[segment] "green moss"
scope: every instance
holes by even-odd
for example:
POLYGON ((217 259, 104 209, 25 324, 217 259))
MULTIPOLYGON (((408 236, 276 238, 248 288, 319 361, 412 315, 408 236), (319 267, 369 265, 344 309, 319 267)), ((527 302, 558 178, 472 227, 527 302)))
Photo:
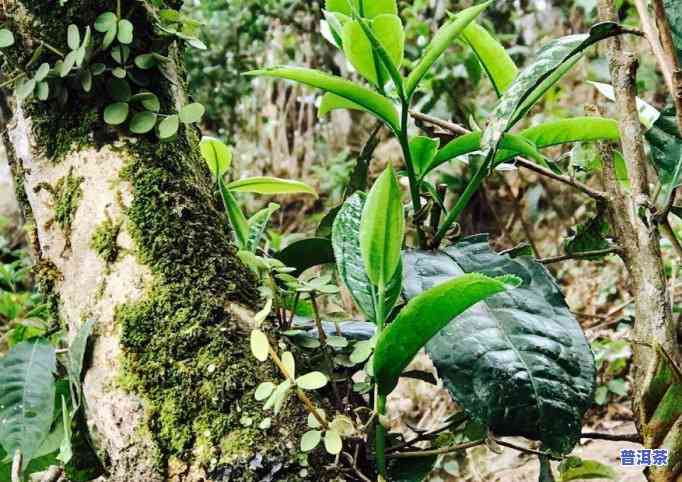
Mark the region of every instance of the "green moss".
POLYGON ((98 112, 98 106, 91 101, 85 101, 79 98, 78 102, 69 103, 68 108, 57 108, 56 101, 44 102, 37 101, 27 104, 27 114, 32 120, 33 134, 38 141, 39 148, 43 150, 43 154, 54 163, 58 163, 69 153, 87 146, 95 145, 102 142, 103 131, 105 128, 98 112))
POLYGON ((33 271, 38 289, 43 296, 45 302, 48 306, 52 319, 55 323, 59 318, 59 297, 57 289, 57 284, 63 279, 63 275, 57 266, 53 262, 39 258, 39 261, 33 266, 33 271))
POLYGON ((107 264, 115 263, 118 258, 120 250, 117 241, 122 225, 121 221, 114 222, 107 213, 106 218, 95 230, 92 236, 90 245, 107 264))
POLYGON ((296 480, 287 476, 300 470, 296 456, 297 434, 305 430, 305 415, 299 405, 293 403, 270 430, 291 430, 288 446, 286 435, 270 436, 266 432, 241 425, 242 417, 247 416, 257 425, 264 416, 261 405, 252 398, 256 387, 262 380, 273 380, 274 374, 271 364, 258 364, 250 354, 247 331, 240 327, 227 308, 235 302, 255 309, 259 297, 252 273, 239 263, 214 196, 208 173, 192 147, 197 140, 194 133, 179 135, 175 142, 158 144, 145 139, 129 146, 133 157, 121 176, 133 187, 132 203, 127 210, 127 229, 133 238, 139 260, 152 269, 153 281, 142 301, 117 307, 117 320, 120 324, 124 373, 120 384, 145 398, 148 412, 148 425, 167 461, 175 457, 187 462, 200 461, 215 477, 228 472, 239 480, 259 480, 276 465, 281 467, 282 480, 296 480), (249 469, 249 462, 258 453, 263 461, 262 471, 249 469))
POLYGON ((48 191, 54 204, 54 217, 52 221, 58 224, 65 238, 66 242, 65 249, 70 248, 70 239, 72 226, 79 203, 82 197, 82 190, 81 185, 85 178, 73 175, 73 167, 71 167, 68 174, 58 180, 56 184, 52 186, 46 183, 39 183, 33 191, 37 192, 44 190, 48 191))

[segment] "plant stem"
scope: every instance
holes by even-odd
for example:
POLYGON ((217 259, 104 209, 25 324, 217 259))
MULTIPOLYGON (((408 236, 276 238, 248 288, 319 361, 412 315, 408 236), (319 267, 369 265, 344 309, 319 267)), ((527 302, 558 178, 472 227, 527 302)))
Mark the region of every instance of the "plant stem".
POLYGON ((480 440, 454 445, 448 446, 436 449, 415 451, 398 452, 387 456, 389 458, 403 458, 424 457, 428 457, 436 455, 440 455, 470 448, 481 445, 485 442, 485 438, 480 440))
POLYGON ((64 53, 62 52, 58 49, 48 43, 44 41, 41 42, 41 43, 44 47, 63 58, 65 57, 64 53))
POLYGON ((468 184, 464 191, 459 197, 454 207, 450 211, 434 237, 432 248, 437 249, 443 239, 453 224, 458 221, 461 214, 468 204, 471 198, 480 187, 488 172, 489 159, 482 163, 468 184))
POLYGON ((550 264, 563 261, 575 259, 583 259, 591 257, 616 253, 622 253, 622 248, 616 246, 608 248, 574 253, 565 255, 561 255, 553 257, 542 258, 535 260, 542 264, 550 264))
POLYGON ((426 242, 420 217, 421 207, 419 183, 413 166, 411 153, 409 148, 408 129, 409 106, 407 101, 403 101, 402 106, 401 129, 398 135, 408 175, 409 181, 410 193, 412 201, 414 214, 414 222, 417 234, 418 244, 420 248, 426 248, 426 242))
POLYGON ((328 374, 333 394, 338 408, 340 409, 342 405, 341 401, 334 377, 334 362, 331 354, 331 350, 327 342, 327 337, 323 327, 315 294, 314 291, 310 293, 310 300, 313 307, 315 317, 315 321, 321 346, 327 366, 328 374))
MULTIPOLYGON (((385 428, 381 422, 382 415, 385 415, 386 405, 386 395, 379 394, 378 390, 378 386, 375 386, 375 398, 374 396, 376 420, 375 421, 375 442, 376 462, 378 471, 381 476, 385 475, 386 469, 386 453, 385 428)), ((385 287, 382 282, 378 288, 377 297, 375 307, 375 316, 377 324, 377 332, 379 336, 384 329, 385 317, 384 313, 385 297, 385 287)))

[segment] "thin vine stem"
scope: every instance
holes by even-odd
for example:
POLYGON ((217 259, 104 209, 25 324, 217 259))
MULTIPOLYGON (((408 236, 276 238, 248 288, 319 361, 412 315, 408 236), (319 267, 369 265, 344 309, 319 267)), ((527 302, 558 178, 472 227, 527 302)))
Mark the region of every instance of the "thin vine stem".
POLYGON ((421 209, 421 204, 419 188, 419 182, 415 173, 409 146, 408 131, 409 107, 408 103, 405 99, 402 106, 401 127, 398 137, 401 147, 408 175, 410 192, 414 214, 414 222, 417 234, 418 244, 420 248, 426 248, 426 240, 419 216, 421 209))

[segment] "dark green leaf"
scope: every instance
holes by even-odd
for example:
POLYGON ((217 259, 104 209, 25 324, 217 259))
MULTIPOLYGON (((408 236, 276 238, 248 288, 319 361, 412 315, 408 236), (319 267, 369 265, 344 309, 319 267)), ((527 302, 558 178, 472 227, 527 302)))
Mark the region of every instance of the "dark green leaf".
POLYGON ((395 482, 421 482, 426 480, 426 476, 430 473, 434 466, 438 457, 434 456, 393 459, 389 462, 387 469, 388 480, 395 482))
POLYGON ((662 202, 665 204, 672 194, 674 189, 682 184, 682 139, 679 135, 674 117, 669 117, 665 115, 661 115, 651 128, 644 134, 651 147, 652 159, 662 185, 661 194, 662 202))
POLYGON ((157 118, 157 114, 153 112, 144 111, 135 114, 130 121, 129 126, 130 131, 136 134, 144 134, 153 130, 156 124, 157 118))
MULTIPOLYGON (((360 247, 359 235, 361 215, 365 204, 366 194, 358 192, 346 200, 335 219, 332 230, 332 242, 338 271, 358 308, 363 311, 369 320, 374 320, 376 316, 373 289, 365 270, 360 247)), ((400 297, 402 278, 402 265, 400 265, 388 287, 385 305, 387 315, 400 297)))
POLYGON ((670 25, 673 36, 673 40, 678 53, 680 64, 682 64, 682 3, 677 0, 663 0, 663 3, 668 21, 670 25))
POLYGON ((150 111, 157 112, 160 110, 160 103, 158 97, 154 93, 150 92, 140 92, 130 98, 130 102, 140 102, 146 109, 150 111))
POLYGON ((374 356, 374 372, 380 394, 387 395, 394 389, 402 372, 426 343, 450 322, 478 302, 494 294, 500 293, 520 283, 520 279, 510 275, 497 278, 492 278, 478 273, 461 274, 453 279, 429 288, 411 299, 394 320, 379 336, 374 356))
POLYGON ((108 105, 105 109, 104 112, 104 119, 107 124, 114 125, 119 125, 125 122, 128 116, 129 110, 129 105, 124 102, 119 102, 108 105))
POLYGON ((568 36, 551 41, 540 50, 535 60, 518 75, 501 98, 491 117, 482 139, 482 145, 487 149, 496 149, 503 135, 516 124, 541 97, 569 71, 582 57, 586 49, 599 41, 622 33, 622 28, 617 24, 610 22, 603 22, 593 27, 589 34, 568 36))
POLYGON ((125 80, 116 78, 112 78, 108 83, 107 86, 109 93, 114 101, 121 102, 126 102, 130 99, 131 95, 131 89, 129 83, 125 80))
POLYGON ((95 21, 94 27, 97 32, 103 33, 116 28, 117 24, 117 18, 115 13, 111 12, 105 12, 100 14, 95 21))
POLYGON ((406 267, 405 295, 411 298, 446 279, 466 273, 478 272, 492 276, 513 274, 523 279, 523 285, 511 291, 489 297, 482 303, 458 317, 428 343, 427 351, 453 397, 473 419, 487 426, 497 435, 519 435, 542 441, 547 448, 560 453, 569 453, 580 436, 582 417, 591 404, 595 385, 594 357, 579 325, 569 310, 557 285, 543 266, 529 258, 511 258, 497 254, 489 248, 486 236, 476 236, 465 240, 442 252, 408 252, 403 256, 406 267))
POLYGON ((150 54, 142 54, 135 57, 134 62, 137 67, 144 70, 154 68, 157 64, 157 59, 153 54, 149 53, 150 54))
POLYGON ((358 104, 384 121, 397 133, 400 129, 400 121, 395 107, 389 99, 373 91, 342 78, 310 69, 295 67, 276 67, 268 69, 249 72, 248 75, 257 75, 288 79, 330 92, 358 104))
POLYGON ((334 252, 330 239, 324 238, 311 238, 297 241, 288 246, 276 254, 274 258, 278 259, 287 266, 297 268, 293 275, 297 276, 306 270, 311 267, 334 262, 334 252))
POLYGON ((94 319, 88 319, 78 331, 69 345, 67 369, 70 383, 73 391, 76 394, 77 400, 73 402, 80 404, 80 384, 87 343, 95 323, 94 319))
POLYGON ((0 443, 7 454, 14 454, 17 449, 21 450, 25 467, 32 458, 49 432, 53 419, 53 412, 55 404, 55 383, 56 361, 54 348, 44 341, 40 340, 33 342, 23 342, 15 346, 4 358, 0 359, 0 443))

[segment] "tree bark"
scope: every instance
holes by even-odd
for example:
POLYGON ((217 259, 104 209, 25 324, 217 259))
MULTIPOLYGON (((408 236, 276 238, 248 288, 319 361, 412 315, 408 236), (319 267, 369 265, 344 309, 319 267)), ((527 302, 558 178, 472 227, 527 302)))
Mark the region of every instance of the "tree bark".
MULTIPOLYGON (((273 378, 272 368, 258 364, 249 352, 248 337, 252 316, 260 303, 255 278, 238 260, 204 162, 197 155, 198 132, 193 127, 181 127, 176 139, 161 143, 153 133, 137 137, 103 123, 102 110, 108 102, 105 83, 96 80, 91 94, 70 90, 67 103, 31 100, 13 106, 14 116, 4 136, 21 206, 32 230, 38 277, 58 320, 72 337, 86 318, 96 320, 94 343, 83 384, 88 429, 110 481, 303 480, 297 440, 306 421, 303 412, 291 403, 266 431, 255 428, 266 415, 252 397, 259 382, 273 378)), ((33 50, 44 40, 65 52, 67 26, 73 22, 83 31, 102 12, 116 9, 116 2, 103 6, 99 0, 68 0, 63 7, 50 0, 6 1, 8 25, 17 39, 16 46, 3 51, 9 71, 24 69, 33 50)), ((171 59, 164 67, 165 77, 156 72, 149 87, 160 97, 163 112, 174 112, 187 102, 179 52, 174 44, 158 38, 153 29, 155 10, 143 1, 124 1, 122 7, 136 28, 131 57, 153 47, 171 59)), ((40 59, 54 64, 58 57, 46 51, 40 59)))
MULTIPOLYGON (((617 239, 623 250, 623 259, 629 273, 629 279, 635 302, 636 318, 631 339, 634 358, 632 375, 634 396, 633 404, 637 425, 645 446, 654 449, 668 449, 668 465, 649 469, 647 473, 649 480, 660 482, 678 481, 682 474, 682 379, 678 368, 682 359, 676 324, 673 319, 660 247, 660 234, 655 218, 655 206, 651 199, 648 176, 648 164, 644 148, 644 138, 636 106, 636 92, 635 85, 638 60, 634 55, 625 51, 623 42, 618 36, 608 40, 607 53, 615 94, 623 154, 627 165, 630 188, 624 189, 616 176, 612 149, 603 148, 605 190, 609 196, 608 205, 611 224, 617 239)), ((612 0, 599 0, 600 19, 604 21, 617 21, 612 0)))

